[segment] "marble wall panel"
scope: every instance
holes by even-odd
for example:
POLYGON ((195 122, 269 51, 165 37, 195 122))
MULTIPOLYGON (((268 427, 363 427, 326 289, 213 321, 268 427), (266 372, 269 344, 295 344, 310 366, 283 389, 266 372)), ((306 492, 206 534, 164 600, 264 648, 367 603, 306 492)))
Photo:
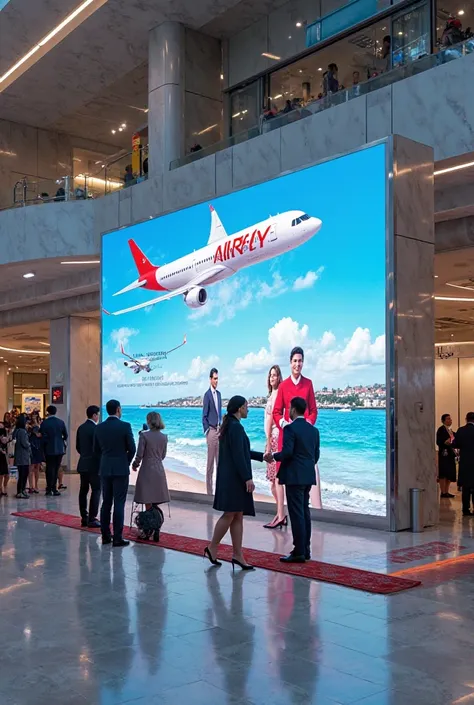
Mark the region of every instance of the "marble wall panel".
POLYGON ((362 96, 298 121, 282 128, 281 133, 281 171, 291 170, 322 159, 343 153, 366 143, 366 97, 362 96))
POLYGON ((434 525, 438 520, 438 492, 435 471, 435 453, 434 448, 435 424, 434 369, 434 306, 433 293, 434 271, 434 244, 404 237, 395 236, 396 304, 397 315, 396 324, 396 375, 397 461, 395 519, 395 530, 403 530, 410 527, 410 510, 409 489, 413 488, 424 488, 425 526, 434 525))
POLYGON ((474 247, 474 216, 469 216, 462 218, 436 223, 435 230, 435 242, 436 252, 440 252, 469 247, 474 247))
POLYGON ((434 147, 436 160, 463 154, 474 150, 474 92, 465 89, 471 84, 474 71, 474 54, 440 66, 397 83, 393 85, 393 132, 434 147))
POLYGON ((97 254, 99 245, 98 238, 94 230, 94 201, 74 201, 69 202, 45 204, 24 208, 25 223, 24 230, 27 243, 17 242, 11 243, 13 261, 18 261, 25 258, 25 252, 29 252, 29 259, 40 259, 48 257, 57 257, 74 255, 97 254))
POLYGON ((26 125, 22 125, 15 123, 11 123, 10 128, 10 137, 11 149, 16 153, 17 157, 16 169, 26 175, 39 176, 37 168, 38 166, 38 144, 37 129, 26 125))
POLYGON ((222 63, 221 42, 217 39, 186 28, 185 39, 185 83, 186 91, 218 101, 222 100, 222 82, 220 77, 222 69, 222 63))
POLYGON ((119 191, 119 226, 121 227, 126 226, 131 224, 132 220, 132 187, 128 187, 123 189, 119 191))
POLYGON ((222 103, 220 101, 185 91, 185 150, 187 154, 190 149, 195 143, 199 143, 203 148, 214 144, 222 139, 222 103))
POLYGON ((275 64, 275 62, 261 55, 264 52, 268 52, 268 18, 264 17, 243 31, 230 38, 229 43, 229 85, 235 85, 264 70, 275 64))
POLYGON ((232 175, 233 167, 233 149, 227 149, 220 152, 217 152, 215 156, 216 168, 216 195, 223 195, 232 191, 233 185, 232 175))
POLYGON ((392 86, 387 86, 368 94, 366 98, 367 108, 367 144, 392 134, 392 86))
POLYGON ((180 209, 201 201, 214 198, 216 193, 215 174, 215 155, 212 155, 169 172, 164 175, 163 190, 163 210, 166 212, 180 209))
POLYGON ((54 179, 57 177, 58 169, 58 133, 37 129, 37 173, 41 178, 54 179))
POLYGON ((234 188, 239 188, 271 178, 279 174, 281 170, 281 130, 274 130, 250 141, 239 144, 233 147, 233 160, 232 167, 234 188))
POLYGON ((94 201, 94 229, 99 239, 102 233, 119 228, 119 192, 114 192, 116 193, 109 194, 105 197, 94 201))
POLYGON ((434 243, 434 187, 433 164, 433 152, 432 148, 395 135, 393 139, 394 143, 394 185, 393 189, 394 231, 396 235, 402 235, 427 242, 434 243))
POLYGON ((151 177, 146 181, 131 187, 132 203, 132 222, 135 223, 145 219, 154 217, 161 214, 163 209, 163 176, 159 177, 151 177))

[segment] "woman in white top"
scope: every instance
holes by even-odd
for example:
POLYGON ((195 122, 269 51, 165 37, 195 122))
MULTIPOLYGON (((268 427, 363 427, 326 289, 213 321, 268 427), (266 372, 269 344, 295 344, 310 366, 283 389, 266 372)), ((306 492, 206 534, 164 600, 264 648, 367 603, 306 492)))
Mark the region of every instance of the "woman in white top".
MULTIPOLYGON (((282 375, 279 365, 273 365, 269 371, 267 381, 269 396, 266 406, 265 413, 265 423, 266 445, 265 452, 277 453, 278 449, 278 445, 279 431, 273 420, 273 409, 277 394, 278 388, 282 380, 282 375)), ((267 463, 267 478, 271 483, 271 490, 277 506, 277 513, 273 520, 269 523, 263 526, 270 529, 281 528, 287 525, 288 521, 284 511, 284 488, 279 482, 277 476, 280 464, 276 462, 267 463)))

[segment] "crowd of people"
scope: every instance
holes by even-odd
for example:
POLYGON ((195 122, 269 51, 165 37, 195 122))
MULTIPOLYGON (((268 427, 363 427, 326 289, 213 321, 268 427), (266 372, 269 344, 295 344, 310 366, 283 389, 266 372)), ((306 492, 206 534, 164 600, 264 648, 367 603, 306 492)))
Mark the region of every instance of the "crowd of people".
POLYGON ((474 516, 474 411, 466 414, 466 424, 454 432, 452 428, 452 419, 450 414, 443 414, 441 418, 442 425, 438 428, 436 436, 436 443, 438 447, 438 479, 442 499, 451 499, 455 497, 450 491, 450 484, 455 482, 462 493, 462 508, 463 516, 474 516))

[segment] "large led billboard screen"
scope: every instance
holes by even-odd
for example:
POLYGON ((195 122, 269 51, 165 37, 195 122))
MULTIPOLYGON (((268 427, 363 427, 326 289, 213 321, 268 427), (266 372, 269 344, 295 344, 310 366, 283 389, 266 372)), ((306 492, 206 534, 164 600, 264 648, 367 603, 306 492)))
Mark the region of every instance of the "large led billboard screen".
MULTIPOLYGON (((217 418, 216 395, 209 394, 211 369, 215 369, 224 414, 227 400, 237 392, 249 400, 250 412, 244 424, 254 450, 264 450, 267 442, 275 444, 286 394, 303 395, 317 408, 316 422, 321 434, 320 488, 312 493, 312 506, 375 515, 386 514, 386 146, 380 144, 207 202, 103 235, 102 248, 102 320, 103 402, 112 397, 121 400, 124 415, 138 435, 150 409, 161 412, 169 439, 165 465, 170 489, 205 493, 208 459, 214 452, 204 431, 217 418), (303 348, 304 395, 298 370, 290 366, 290 351, 296 346, 303 348), (279 381, 276 366, 281 370, 282 388, 269 394, 269 371, 275 388, 279 381)), ((271 500, 271 466, 253 464, 257 498, 271 500)), ((315 410, 308 421, 315 422, 315 410)))

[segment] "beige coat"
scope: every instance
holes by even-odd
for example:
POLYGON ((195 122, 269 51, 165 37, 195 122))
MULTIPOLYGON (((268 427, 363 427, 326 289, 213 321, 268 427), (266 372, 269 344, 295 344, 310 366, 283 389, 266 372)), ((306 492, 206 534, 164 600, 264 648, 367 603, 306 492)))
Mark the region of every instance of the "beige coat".
POLYGON ((162 462, 166 456, 167 444, 167 436, 160 431, 156 430, 141 432, 134 465, 141 463, 136 484, 134 500, 137 503, 154 503, 159 504, 169 502, 170 498, 164 467, 162 462))

